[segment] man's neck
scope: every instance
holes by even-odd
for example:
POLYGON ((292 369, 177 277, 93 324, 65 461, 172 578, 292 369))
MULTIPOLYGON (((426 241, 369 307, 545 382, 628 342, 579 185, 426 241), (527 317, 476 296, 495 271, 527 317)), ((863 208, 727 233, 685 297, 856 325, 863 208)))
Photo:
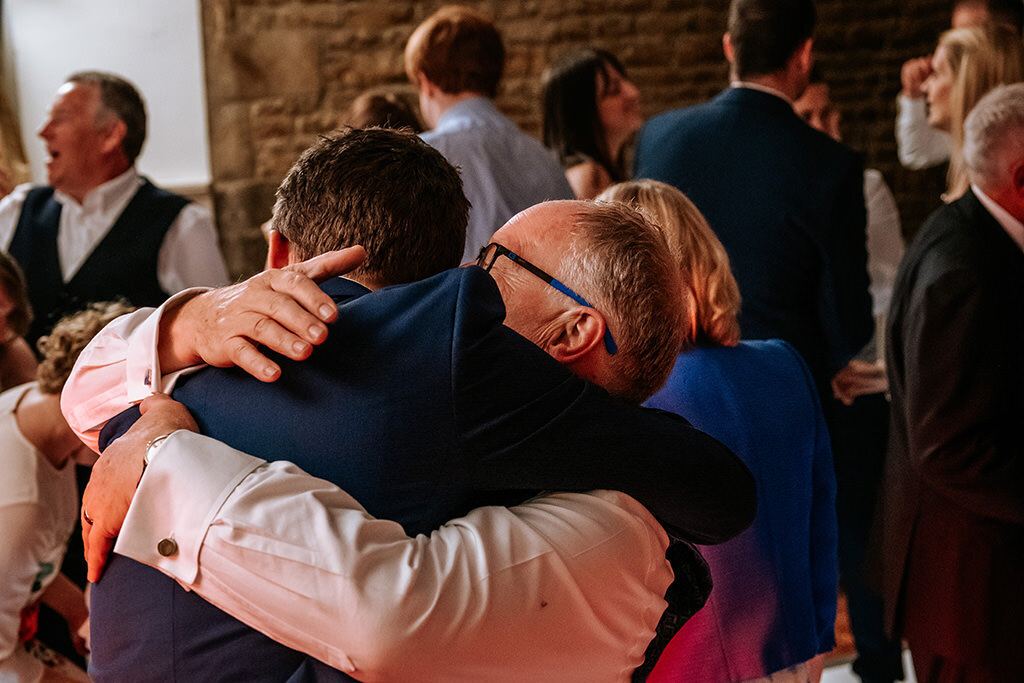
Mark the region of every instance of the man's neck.
POLYGON ((54 188, 72 199, 81 206, 88 195, 104 185, 117 178, 133 167, 131 164, 123 163, 108 163, 99 165, 94 182, 86 188, 69 189, 57 187, 54 188))
POLYGON ((795 85, 794 79, 789 78, 784 72, 770 74, 744 77, 733 74, 731 82, 734 87, 750 87, 762 90, 781 97, 791 104, 801 96, 803 90, 795 85))
POLYGON ((466 100, 487 97, 483 94, 469 91, 462 92, 453 94, 440 92, 431 98, 431 106, 435 115, 432 127, 436 127, 446 112, 454 106, 466 100))

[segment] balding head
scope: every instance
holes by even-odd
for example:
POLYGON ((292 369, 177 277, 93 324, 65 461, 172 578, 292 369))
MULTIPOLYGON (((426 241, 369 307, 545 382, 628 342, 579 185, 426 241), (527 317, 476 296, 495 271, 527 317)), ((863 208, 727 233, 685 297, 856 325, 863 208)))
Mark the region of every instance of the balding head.
POLYGON ((597 383, 615 395, 635 403, 642 402, 664 383, 682 344, 685 317, 681 279, 662 236, 640 212, 624 204, 568 201, 543 203, 518 214, 491 238, 554 278, 592 305, 585 307, 526 268, 508 258, 497 258, 492 269, 507 308, 506 323, 582 376, 597 383), (604 341, 606 328, 614 344, 604 341))

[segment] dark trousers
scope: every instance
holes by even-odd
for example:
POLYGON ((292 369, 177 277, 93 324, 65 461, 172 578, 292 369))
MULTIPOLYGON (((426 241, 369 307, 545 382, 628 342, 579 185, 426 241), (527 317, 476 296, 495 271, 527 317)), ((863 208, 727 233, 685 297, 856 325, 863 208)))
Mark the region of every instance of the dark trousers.
POLYGON ((912 641, 908 643, 914 666, 915 677, 918 683, 1002 683, 1006 681, 1014 680, 1021 675, 1021 671, 998 673, 982 668, 959 663, 939 655, 916 648, 912 641))
POLYGON ((851 627, 858 655, 852 669, 865 683, 890 682, 903 678, 900 640, 887 637, 884 625, 882 597, 865 581, 864 570, 865 558, 883 472, 889 419, 889 405, 882 393, 858 397, 850 407, 830 399, 826 408, 837 478, 837 511, 840 581, 847 598, 851 627))

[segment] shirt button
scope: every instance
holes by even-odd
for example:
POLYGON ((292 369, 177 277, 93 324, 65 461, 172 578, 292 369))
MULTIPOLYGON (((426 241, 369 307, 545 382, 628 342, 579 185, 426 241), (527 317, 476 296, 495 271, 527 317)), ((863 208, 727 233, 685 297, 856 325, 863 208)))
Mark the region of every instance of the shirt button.
POLYGON ((157 550, 160 555, 164 557, 170 557, 176 555, 178 552, 178 546, 176 542, 173 538, 165 538, 160 540, 157 546, 157 550))

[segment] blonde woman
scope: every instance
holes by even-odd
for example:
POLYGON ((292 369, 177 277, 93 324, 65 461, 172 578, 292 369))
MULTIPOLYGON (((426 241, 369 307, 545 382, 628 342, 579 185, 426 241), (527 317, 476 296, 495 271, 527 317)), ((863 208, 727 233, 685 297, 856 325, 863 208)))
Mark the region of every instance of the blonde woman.
POLYGON ((667 383, 645 405, 675 412, 732 448, 753 473, 758 485, 758 513, 752 527, 729 542, 700 549, 710 567, 714 587, 708 602, 672 639, 647 680, 652 683, 671 681, 744 681, 772 676, 772 681, 817 681, 821 672, 821 655, 833 648, 837 590, 837 561, 834 475, 828 436, 811 375, 797 351, 781 340, 741 341, 737 317, 741 299, 724 249, 696 207, 678 189, 657 181, 641 180, 614 185, 597 198, 632 202, 646 211, 662 229, 696 304, 688 335, 694 345, 681 351, 667 383))
POLYGON ((996 86, 1024 80, 1024 45, 1019 34, 1003 24, 950 30, 942 35, 932 59, 932 72, 922 85, 929 107, 928 122, 933 128, 951 133, 952 149, 947 181, 947 191, 943 199, 948 202, 958 199, 969 186, 963 160, 964 122, 973 107, 985 94, 996 86))

